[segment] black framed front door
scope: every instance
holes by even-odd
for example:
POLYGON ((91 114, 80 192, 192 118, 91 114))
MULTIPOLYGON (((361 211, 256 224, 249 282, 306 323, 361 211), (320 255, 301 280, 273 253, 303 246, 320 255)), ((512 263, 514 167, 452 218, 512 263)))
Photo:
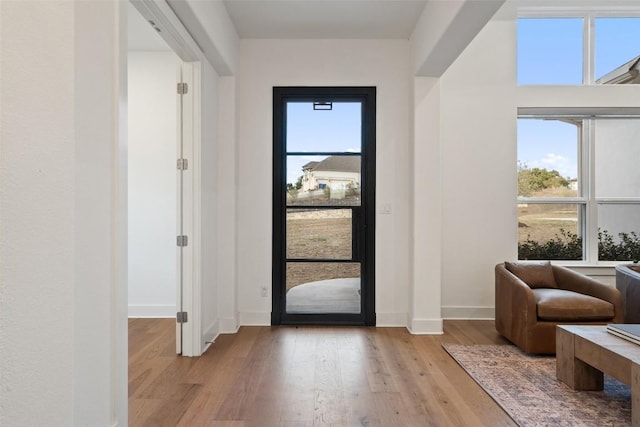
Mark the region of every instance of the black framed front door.
POLYGON ((322 324, 375 325, 375 157, 376 87, 273 87, 273 231, 272 324, 322 324))

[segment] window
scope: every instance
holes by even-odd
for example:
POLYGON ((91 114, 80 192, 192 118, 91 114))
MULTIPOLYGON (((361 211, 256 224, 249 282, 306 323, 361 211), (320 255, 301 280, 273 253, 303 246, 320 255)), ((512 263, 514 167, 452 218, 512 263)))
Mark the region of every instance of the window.
POLYGON ((638 59, 640 59, 640 49, 636 41, 640 39, 640 16, 601 17, 594 13, 577 16, 549 17, 526 17, 518 19, 517 46, 517 80, 519 85, 560 85, 640 83, 638 59))
POLYGON ((611 100, 620 99, 620 106, 609 102, 606 108, 596 108, 593 101, 593 90, 579 87, 585 85, 640 84, 640 8, 623 10, 609 7, 598 11, 595 5, 592 9, 581 11, 569 6, 555 10, 530 7, 521 9, 517 30, 517 81, 519 85, 574 85, 567 106, 555 100, 552 107, 540 107, 536 105, 519 105, 520 116, 517 124, 518 172, 518 255, 520 259, 578 260, 593 264, 602 261, 626 261, 640 259, 640 133, 640 103, 627 110, 629 96, 618 88, 601 91, 611 100), (581 105, 582 94, 584 90, 586 105, 581 105))
MULTIPOLYGON (((640 18, 630 18, 595 18, 595 49, 594 54, 596 83, 611 83, 616 78, 626 78, 628 83, 640 83, 638 77, 629 74, 630 69, 637 61, 640 54, 640 47, 637 42, 640 38, 640 18)), ((632 68, 630 74, 634 74, 632 68)))
POLYGON ((517 46, 518 58, 518 84, 581 84, 583 80, 583 60, 582 56, 583 36, 583 18, 535 18, 533 19, 519 19, 518 24, 517 46))
POLYGON ((566 118, 539 118, 518 120, 518 209, 519 259, 546 259, 579 260, 583 259, 583 250, 582 246, 586 201, 582 195, 584 186, 579 177, 581 158, 583 127, 583 121, 566 118))
POLYGON ((640 157, 640 118, 574 117, 538 116, 518 119, 518 225, 519 233, 518 254, 520 259, 583 260, 591 262, 636 260, 640 258, 640 168, 638 164, 640 157))

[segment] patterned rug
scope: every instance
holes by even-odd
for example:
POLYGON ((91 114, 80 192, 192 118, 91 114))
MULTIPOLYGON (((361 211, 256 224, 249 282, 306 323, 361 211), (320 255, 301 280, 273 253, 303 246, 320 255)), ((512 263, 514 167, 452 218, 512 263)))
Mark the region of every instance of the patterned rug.
POLYGON ((512 345, 473 345, 443 344, 443 347, 460 365, 511 417, 519 426, 564 426, 571 427, 584 426, 595 427, 631 425, 631 388, 605 375, 605 391, 575 391, 556 379, 556 361, 554 356, 536 356, 528 355, 512 345))

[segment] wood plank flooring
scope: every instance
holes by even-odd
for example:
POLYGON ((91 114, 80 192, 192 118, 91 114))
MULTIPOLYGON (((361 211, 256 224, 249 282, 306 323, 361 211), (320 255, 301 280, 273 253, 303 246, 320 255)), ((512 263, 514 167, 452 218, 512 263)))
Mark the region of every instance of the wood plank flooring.
POLYGON ((496 332, 492 321, 445 321, 443 336, 413 336, 405 328, 305 327, 243 327, 237 334, 220 336, 201 358, 188 358, 175 355, 174 319, 129 319, 129 426, 297 427, 328 426, 342 427, 359 426, 400 427, 427 426, 516 426, 511 419, 457 364, 441 347, 442 342, 469 344, 507 344, 496 332))

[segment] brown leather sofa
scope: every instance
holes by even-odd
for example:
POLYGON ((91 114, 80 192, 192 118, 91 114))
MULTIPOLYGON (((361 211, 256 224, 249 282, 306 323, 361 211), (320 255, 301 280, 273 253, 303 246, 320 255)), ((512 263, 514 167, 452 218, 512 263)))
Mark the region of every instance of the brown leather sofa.
POLYGON ((614 287, 597 281, 567 268, 544 262, 522 261, 495 265, 495 324, 497 331, 527 353, 556 354, 556 324, 602 324, 623 322, 623 312, 620 292, 614 287))

